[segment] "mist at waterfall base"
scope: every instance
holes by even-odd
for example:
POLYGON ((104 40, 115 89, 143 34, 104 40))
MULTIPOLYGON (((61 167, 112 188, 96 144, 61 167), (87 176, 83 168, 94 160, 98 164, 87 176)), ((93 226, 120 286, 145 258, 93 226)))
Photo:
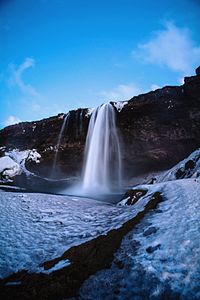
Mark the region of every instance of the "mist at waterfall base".
POLYGON ((65 190, 66 194, 88 197, 92 197, 98 199, 117 197, 117 195, 121 195, 121 176, 122 170, 120 141, 118 131, 116 125, 116 120, 115 109, 112 104, 108 103, 94 109, 91 115, 88 130, 85 147, 84 159, 82 173, 81 177, 75 185, 65 190))

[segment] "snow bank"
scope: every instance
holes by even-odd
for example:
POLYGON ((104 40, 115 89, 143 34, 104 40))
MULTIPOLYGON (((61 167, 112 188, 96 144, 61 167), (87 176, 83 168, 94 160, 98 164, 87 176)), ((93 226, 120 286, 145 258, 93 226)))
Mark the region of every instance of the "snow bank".
POLYGON ((39 163, 41 158, 41 156, 35 149, 29 150, 20 151, 17 149, 15 149, 11 151, 5 153, 5 155, 10 157, 11 158, 17 163, 24 166, 26 161, 33 161, 37 163, 39 163))
POLYGON ((1 178, 7 180, 11 178, 17 176, 15 175, 20 175, 22 172, 22 170, 19 164, 17 163, 12 159, 9 157, 5 156, 0 158, 0 174, 1 178))
POLYGON ((40 161, 41 156, 35 149, 29 150, 19 151, 17 148, 13 150, 5 153, 5 156, 0 158, 0 172, 1 180, 5 181, 10 180, 17 175, 19 175, 24 172, 28 175, 30 172, 26 169, 25 164, 28 161, 34 161, 35 163, 39 163, 40 161))

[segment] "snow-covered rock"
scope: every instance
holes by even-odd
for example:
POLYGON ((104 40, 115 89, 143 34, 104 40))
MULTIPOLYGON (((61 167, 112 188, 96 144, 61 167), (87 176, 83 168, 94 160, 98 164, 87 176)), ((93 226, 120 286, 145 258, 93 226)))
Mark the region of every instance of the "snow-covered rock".
POLYGON ((147 194, 148 190, 146 189, 147 188, 143 189, 133 188, 135 189, 131 189, 126 192, 123 198, 118 204, 118 206, 129 205, 134 205, 139 199, 147 194))
POLYGON ((192 177, 196 178, 200 176, 200 149, 197 149, 197 150, 191 153, 187 158, 180 162, 172 168, 169 170, 165 172, 156 178, 156 182, 161 182, 179 179, 186 178, 190 178, 192 177))
POLYGON ((88 118, 89 118, 92 113, 95 109, 96 108, 88 108, 85 116, 88 118))
POLYGON ((0 158, 0 174, 1 180, 9 180, 17 175, 20 175, 22 172, 22 170, 19 164, 17 163, 11 158, 7 156, 5 156, 0 158))
POLYGON ((17 163, 20 165, 24 166, 26 161, 33 161, 37 163, 41 162, 40 161, 41 156, 35 149, 29 150, 20 151, 17 149, 12 149, 14 150, 5 153, 5 155, 10 157, 11 158, 17 163))
POLYGON ((115 108, 119 111, 117 112, 121 112, 121 111, 126 104, 128 104, 128 101, 120 101, 118 102, 114 102, 114 104, 115 108))
POLYGON ((41 156, 35 149, 29 150, 20 151, 17 149, 12 149, 14 150, 5 153, 5 156, 0 158, 0 172, 1 180, 5 181, 9 180, 9 181, 16 176, 21 174, 24 173, 27 175, 31 174, 26 168, 25 163, 28 161, 34 161, 35 163, 39 163, 40 161, 41 156))
POLYGON ((0 147, 0 152, 4 152, 6 148, 7 147, 4 146, 0 147))

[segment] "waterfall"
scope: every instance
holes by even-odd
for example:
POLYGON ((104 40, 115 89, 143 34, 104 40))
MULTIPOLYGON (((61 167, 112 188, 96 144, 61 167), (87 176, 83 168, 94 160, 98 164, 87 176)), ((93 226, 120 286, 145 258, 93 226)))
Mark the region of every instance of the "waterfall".
POLYGON ((69 118, 69 114, 68 112, 64 118, 61 129, 59 134, 57 143, 56 148, 56 150, 53 163, 52 171, 52 175, 54 176, 56 168, 57 161, 58 157, 59 147, 60 149, 60 144, 62 139, 63 133, 65 129, 65 128, 68 124, 69 118))
POLYGON ((115 115, 115 109, 109 102, 95 109, 92 113, 89 125, 86 142, 84 162, 82 182, 82 189, 86 194, 91 192, 94 193, 108 193, 112 191, 117 187, 119 190, 121 178, 121 155, 119 139, 116 126, 115 115))
POLYGON ((79 136, 83 135, 82 134, 83 128, 83 111, 81 110, 79 118, 79 136))
POLYGON ((80 138, 82 134, 82 130, 83 116, 83 112, 80 108, 80 110, 77 110, 76 115, 76 139, 80 138))

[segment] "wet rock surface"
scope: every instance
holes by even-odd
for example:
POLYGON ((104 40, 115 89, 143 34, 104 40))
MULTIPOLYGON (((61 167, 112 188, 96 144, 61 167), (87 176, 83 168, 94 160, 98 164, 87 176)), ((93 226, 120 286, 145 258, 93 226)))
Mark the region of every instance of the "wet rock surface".
MULTIPOLYGON (((144 94, 132 98, 128 102, 120 111, 116 111, 116 120, 123 143, 122 150, 122 157, 125 177, 135 176, 146 172, 160 170, 170 167, 185 157, 195 149, 200 147, 200 75, 190 77, 186 77, 184 85, 180 86, 169 86, 144 94)), ((0 132, 0 147, 6 147, 1 149, 0 155, 3 155, 4 151, 9 149, 18 148, 21 150, 35 148, 42 156, 41 163, 35 166, 32 162, 27 163, 27 168, 41 176, 51 177, 53 162, 57 149, 56 148, 59 133, 61 129, 65 115, 60 113, 60 115, 34 122, 25 122, 4 128, 0 132)), ((57 168, 54 175, 57 178, 62 178, 70 176, 79 176, 83 162, 84 148, 90 116, 87 109, 79 109, 70 112, 69 122, 64 131, 58 151, 58 155, 57 168)))

